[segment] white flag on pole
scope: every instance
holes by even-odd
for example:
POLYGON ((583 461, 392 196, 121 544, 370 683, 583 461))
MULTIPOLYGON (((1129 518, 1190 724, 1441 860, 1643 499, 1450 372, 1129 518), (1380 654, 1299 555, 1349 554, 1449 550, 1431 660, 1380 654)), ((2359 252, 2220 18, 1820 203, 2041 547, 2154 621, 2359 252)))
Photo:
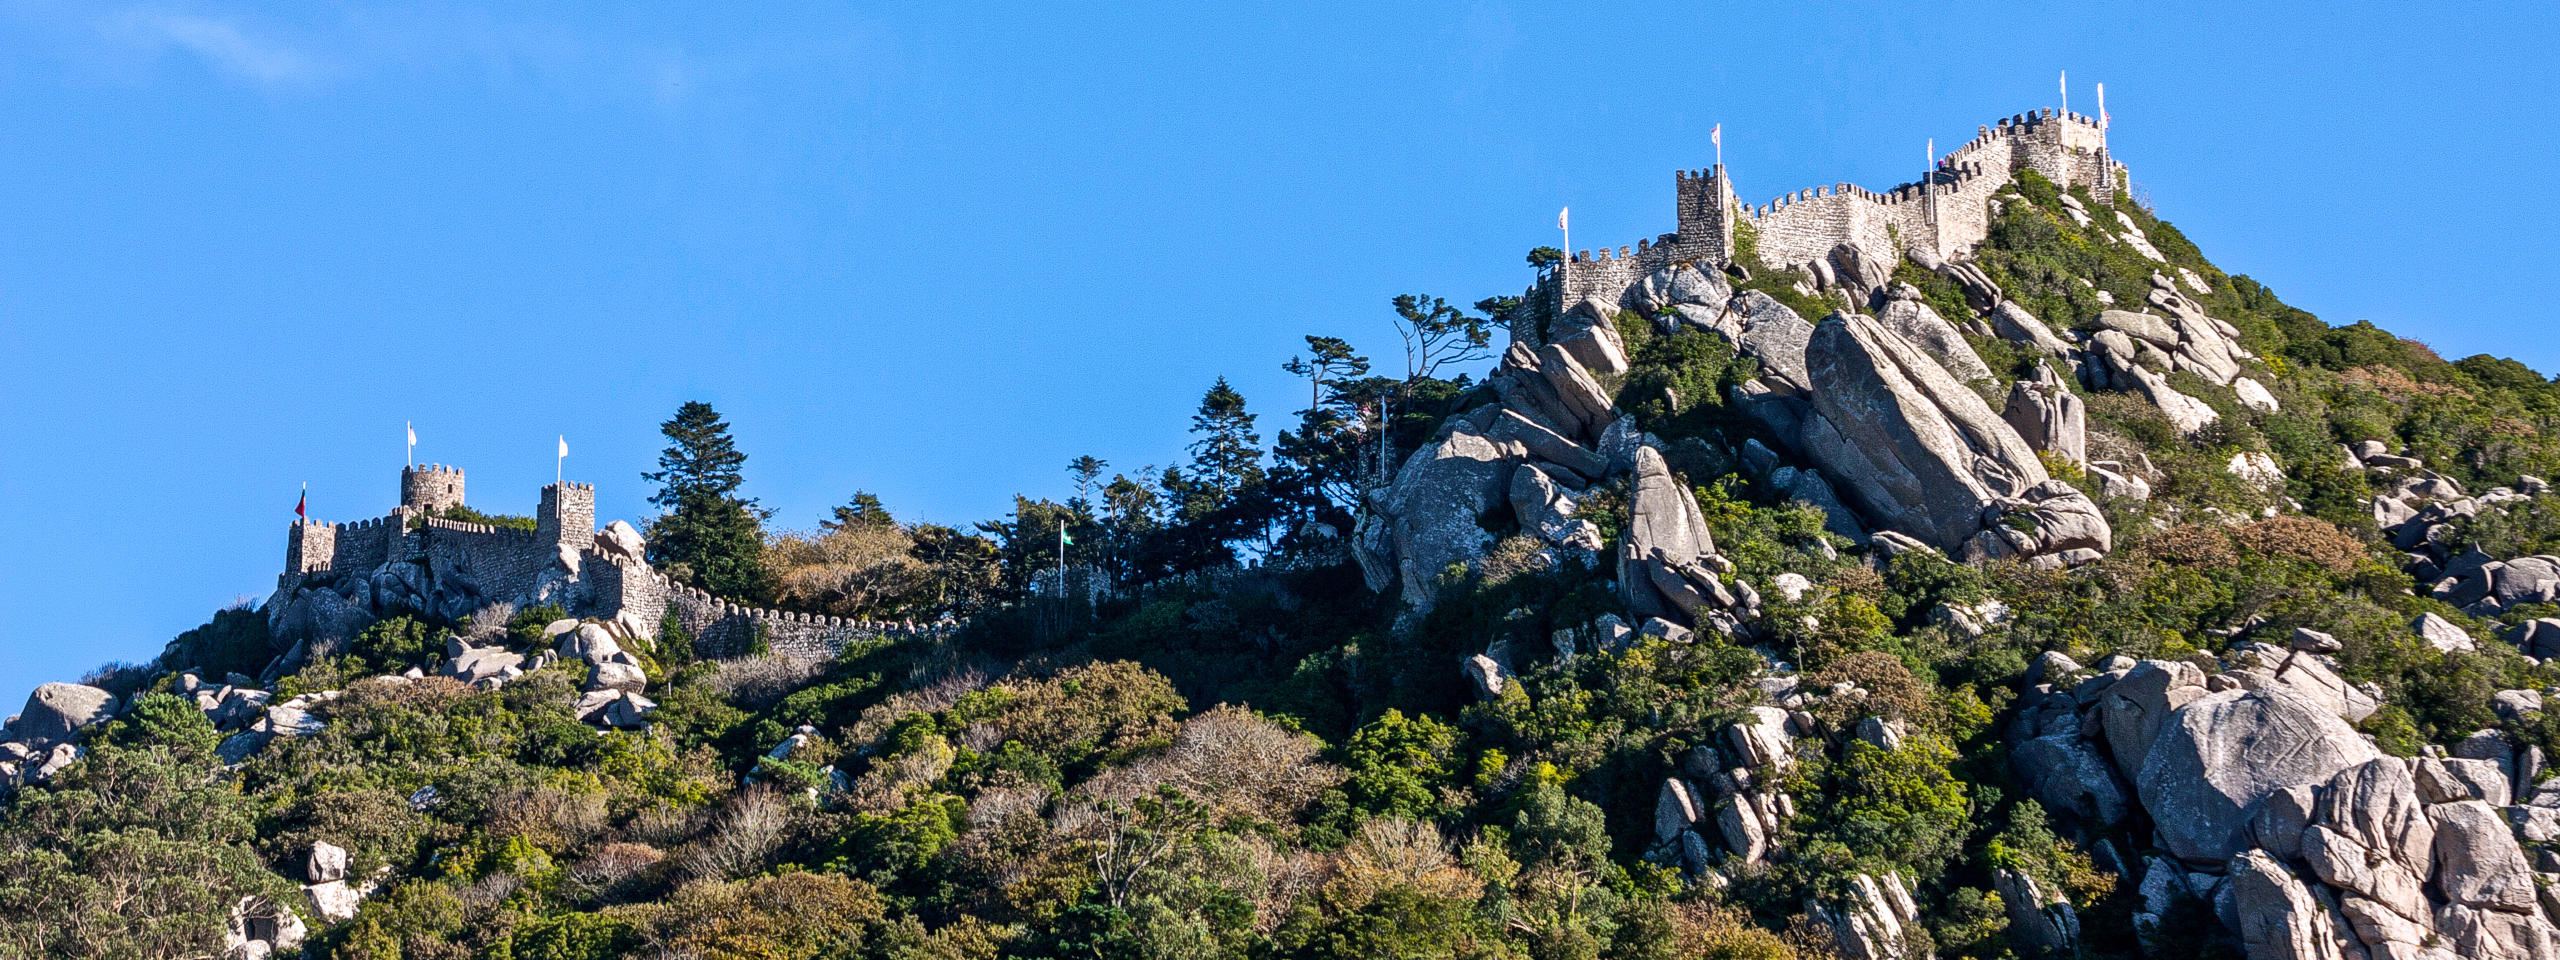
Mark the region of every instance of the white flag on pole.
POLYGON ((558 456, 564 458, 568 454, 569 450, 565 440, 565 435, 561 435, 558 441, 558 456))
POLYGON ((1559 209, 1558 226, 1560 230, 1569 229, 1568 223, 1569 207, 1559 209))
POLYGON ((1711 132, 1711 144, 1718 147, 1721 146, 1721 132, 1720 122, 1712 127, 1711 132))
POLYGON ((406 434, 407 443, 412 447, 417 443, 417 439, 413 425, 407 425, 406 434))

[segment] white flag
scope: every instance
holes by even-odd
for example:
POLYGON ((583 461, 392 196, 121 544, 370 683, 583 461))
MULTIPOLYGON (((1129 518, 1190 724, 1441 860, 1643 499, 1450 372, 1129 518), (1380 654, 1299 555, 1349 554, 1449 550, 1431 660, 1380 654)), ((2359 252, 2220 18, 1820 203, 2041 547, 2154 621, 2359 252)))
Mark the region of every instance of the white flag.
POLYGON ((1568 229, 1568 223, 1569 207, 1560 209, 1558 221, 1559 230, 1568 229))
POLYGON ((565 458, 569 451, 565 439, 565 434, 559 437, 558 446, 558 456, 565 458))
POLYGON ((1720 122, 1711 129, 1711 144, 1720 148, 1721 142, 1721 132, 1720 122))
POLYGON ((407 442, 410 446, 414 446, 417 441, 413 425, 406 425, 407 442))

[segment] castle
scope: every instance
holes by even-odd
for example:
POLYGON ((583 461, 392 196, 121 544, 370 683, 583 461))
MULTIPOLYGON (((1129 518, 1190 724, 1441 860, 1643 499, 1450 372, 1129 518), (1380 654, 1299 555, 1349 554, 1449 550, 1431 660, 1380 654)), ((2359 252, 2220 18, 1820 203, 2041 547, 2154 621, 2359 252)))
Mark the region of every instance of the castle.
POLYGON ((2109 154, 2105 125, 2095 118, 2044 108, 1979 127, 1977 137, 1940 157, 1927 178, 1879 193, 1845 183, 1796 191, 1758 205, 1739 204, 1724 167, 1675 172, 1677 230, 1634 245, 1573 252, 1527 300, 1542 301, 1557 314, 1587 299, 1615 305, 1627 289, 1663 267, 1684 262, 1724 267, 1736 259, 1736 224, 1748 224, 1756 238, 1756 253, 1766 266, 1785 268, 1821 262, 1842 243, 1857 248, 1869 262, 1891 264, 1916 247, 1944 259, 1962 259, 1988 236, 1990 198, 2021 170, 2031 169, 2060 186, 2082 186, 2101 201, 2112 198, 2127 170, 2109 154))
POLYGON ((599 536, 593 484, 562 482, 542 487, 533 530, 458 521, 442 515, 464 504, 465 476, 460 468, 435 464, 402 468, 399 505, 384 517, 342 524, 297 519, 289 525, 284 571, 266 608, 279 636, 321 648, 348 640, 376 617, 413 609, 456 621, 492 603, 560 605, 572 616, 613 623, 630 635, 656 638, 672 616, 702 656, 730 657, 762 647, 805 660, 825 660, 856 639, 919 631, 918 626, 770 610, 740 605, 675 582, 647 565, 636 537, 599 536))

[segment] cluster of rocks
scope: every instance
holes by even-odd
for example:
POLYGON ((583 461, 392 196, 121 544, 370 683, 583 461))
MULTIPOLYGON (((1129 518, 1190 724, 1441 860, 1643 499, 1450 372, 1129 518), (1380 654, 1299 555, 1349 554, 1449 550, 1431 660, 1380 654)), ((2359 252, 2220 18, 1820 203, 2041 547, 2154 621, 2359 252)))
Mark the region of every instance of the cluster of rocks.
MULTIPOLYGON (((1681 629, 1740 630, 1757 615, 1758 595, 1749 585, 1727 581, 1732 567, 1719 556, 1695 500, 1663 461, 1657 439, 1636 431, 1632 418, 1615 411, 1598 378, 1624 375, 1630 367, 1609 313, 1594 306, 1567 316, 1568 329, 1542 347, 1513 343, 1488 381, 1498 399, 1449 419, 1436 437, 1403 463, 1392 483, 1371 492, 1373 511, 1355 536, 1355 553, 1373 590, 1400 582, 1409 612, 1428 611, 1450 570, 1478 567, 1494 540, 1487 526, 1504 526, 1504 514, 1522 534, 1540 541, 1539 562, 1601 567, 1603 543, 1597 526, 1575 515, 1592 484, 1632 474, 1634 518, 1615 563, 1621 589, 1638 619, 1657 619, 1681 629)), ((1481 689, 1500 679, 1479 669, 1481 689)))
MULTIPOLYGON (((2547 481, 2523 475, 2513 487, 2500 486, 2476 495, 2466 494, 2457 480, 2428 471, 2417 457, 2388 454, 2380 441, 2364 441, 2346 451, 2348 467, 2373 473, 2387 485, 2369 501, 2372 515, 2396 548, 2405 551, 2406 570, 2432 596, 2477 617, 2496 618, 2521 605, 2560 602, 2560 556, 2540 555, 2495 559, 2475 545, 2457 549, 2454 523, 2549 493, 2547 481)), ((2510 637, 2538 660, 2560 655, 2560 620, 2546 627, 2535 621, 2519 627, 2510 637)))
MULTIPOLYGON (((560 605, 571 610, 584 609, 592 598, 579 549, 565 543, 539 562, 528 595, 492 596, 504 592, 485 584, 464 553, 423 549, 409 539, 394 538, 400 548, 373 568, 283 586, 266 602, 272 636, 294 640, 294 645, 259 677, 269 684, 318 655, 335 652, 379 617, 409 610, 440 619, 459 622, 494 601, 560 605)), ((638 569, 646 569, 646 541, 628 521, 614 520, 598 531, 593 545, 602 556, 638 569)))
POLYGON ((267 960, 272 957, 297 955, 307 935, 307 927, 298 912, 262 894, 242 897, 229 911, 224 938, 223 960, 267 960))
MULTIPOLYGON (((1906 733, 1901 721, 1869 715, 1848 731, 1823 731, 1808 711, 1819 699, 1865 697, 1867 692, 1844 682, 1827 691, 1799 691, 1793 673, 1770 673, 1757 683, 1774 704, 1749 708, 1744 719, 1721 729, 1718 745, 1695 745, 1681 757, 1679 774, 1665 779, 1658 794, 1651 859, 1678 866, 1709 884, 1721 885, 1729 873, 1753 869, 1787 855, 1779 844, 1784 824, 1797 813, 1792 797, 1780 786, 1795 764, 1799 740, 1826 745, 1844 735, 1880 750, 1901 750, 1906 733)), ((1918 922, 1916 906, 1901 876, 1891 873, 1856 876, 1850 894, 1836 901, 1807 900, 1806 913, 1827 925, 1843 955, 1864 960, 1899 960, 1909 956, 1904 929, 1918 922)), ((2059 905, 2060 915, 2076 936, 2077 922, 2066 900, 2059 905)), ((2044 904, 2061 899, 2039 893, 2033 903, 2044 904)))
MULTIPOLYGON (((2380 708, 2380 691, 2342 682, 2329 656, 2338 642, 2315 631, 2297 630, 2282 644, 2240 643, 2211 675, 2194 662, 2113 658, 2091 672, 2058 653, 2046 653, 2031 670, 2022 708, 2009 730, 2014 768, 2030 794, 2068 820, 2099 828, 2148 824, 2158 853, 2135 863, 2103 839, 2095 844, 2099 865, 2139 880, 2138 934, 2155 947, 2166 941, 2163 919, 2188 900, 2217 917, 2253 960, 2328 958, 2522 958, 2560 955, 2560 900, 2543 891, 2560 878, 2560 855, 2526 855, 2524 844, 2560 838, 2560 784, 2533 790, 2543 759, 2537 749, 2518 750, 2493 730, 2411 759, 2387 756, 2350 725, 2380 708)), ((2502 710, 2540 709, 2539 692, 2500 693, 2502 710)))
POLYGON ((85 749, 75 742, 80 731, 115 718, 121 705, 113 694, 97 687, 68 683, 47 683, 32 691, 22 711, 0 727, 0 792, 45 782, 85 756, 85 749))
POLYGON ((1659 792, 1654 825, 1657 857, 1678 863, 1692 875, 1721 879, 1720 867, 1734 868, 1765 863, 1774 853, 1784 823, 1795 815, 1794 800, 1779 786, 1793 766, 1796 737, 1814 732, 1811 715, 1774 706, 1751 707, 1745 720, 1722 728, 1723 749, 1708 745, 1693 746, 1682 758, 1678 775, 1665 780, 1659 792))
MULTIPOLYGON (((1722 336, 1762 371, 1731 398, 1815 469, 1771 478, 1797 498, 1850 515, 1832 528, 1854 538, 1860 527, 1898 531, 1941 550, 1971 558, 2015 557, 2048 566, 2078 565, 2105 555, 2112 537, 2094 501, 2046 471, 2040 452, 2085 461, 2085 428, 2080 404, 2051 372, 2013 386, 2010 410, 1996 413, 1971 384, 1993 377, 1957 325, 1936 313, 1916 288, 1845 268, 1868 258, 1835 250, 1833 277, 1869 276, 1872 281, 1846 285, 1876 303, 1875 315, 1840 311, 1810 325, 1781 302, 1755 290, 1732 295, 1719 279, 1690 265, 1668 266, 1629 290, 1625 304, 1667 329, 1689 326, 1722 336)), ((2070 348, 1967 264, 1949 264, 1924 254, 1997 320, 1998 327, 1964 317, 1978 335, 2016 336, 2065 357, 2070 348)))
POLYGON ((572 709, 581 721, 616 728, 635 728, 647 726, 647 716, 657 705, 645 695, 646 675, 638 659, 621 645, 642 638, 635 625, 617 620, 597 623, 563 619, 546 626, 546 636, 557 638, 556 648, 542 655, 547 658, 571 658, 587 660, 589 667, 582 694, 572 709))

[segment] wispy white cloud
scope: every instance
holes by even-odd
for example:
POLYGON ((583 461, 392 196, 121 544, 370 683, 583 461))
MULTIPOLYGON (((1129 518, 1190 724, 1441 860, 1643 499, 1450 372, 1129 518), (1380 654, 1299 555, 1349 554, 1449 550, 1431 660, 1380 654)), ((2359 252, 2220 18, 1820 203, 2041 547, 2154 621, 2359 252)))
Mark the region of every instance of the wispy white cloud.
POLYGON ((280 85, 309 81, 321 74, 320 62, 278 39, 256 36, 234 21, 196 14, 133 11, 112 19, 105 25, 108 31, 125 39, 162 50, 177 50, 192 55, 218 72, 263 85, 280 85))

